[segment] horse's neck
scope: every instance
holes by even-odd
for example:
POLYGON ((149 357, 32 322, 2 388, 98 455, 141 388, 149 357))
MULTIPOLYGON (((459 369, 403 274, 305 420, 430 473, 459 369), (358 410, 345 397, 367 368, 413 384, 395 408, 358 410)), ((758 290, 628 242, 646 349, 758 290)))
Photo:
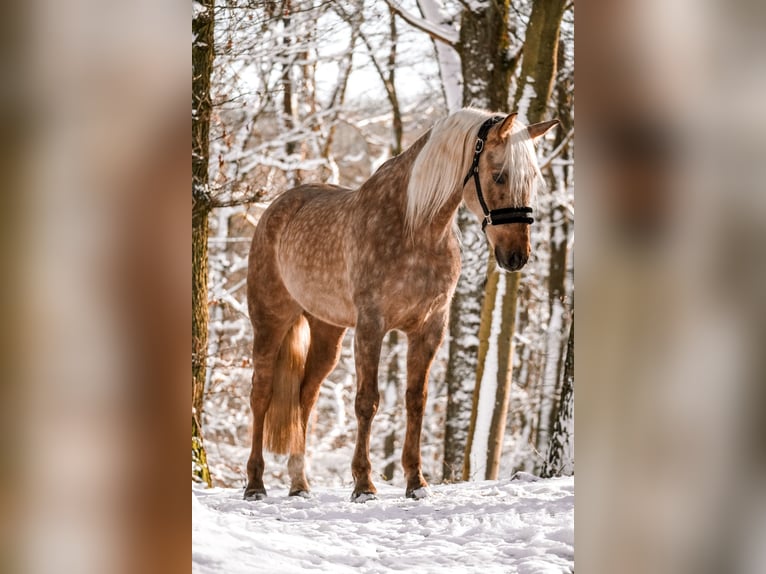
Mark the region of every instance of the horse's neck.
MULTIPOLYGON (((389 233, 399 229, 404 234, 404 219, 407 203, 407 189, 412 168, 417 156, 427 141, 430 134, 426 133, 402 153, 386 161, 358 190, 358 196, 361 205, 366 206, 369 216, 380 215, 382 224, 389 233)), ((440 237, 451 231, 453 219, 461 201, 462 193, 457 193, 429 223, 414 230, 414 235, 440 237)))

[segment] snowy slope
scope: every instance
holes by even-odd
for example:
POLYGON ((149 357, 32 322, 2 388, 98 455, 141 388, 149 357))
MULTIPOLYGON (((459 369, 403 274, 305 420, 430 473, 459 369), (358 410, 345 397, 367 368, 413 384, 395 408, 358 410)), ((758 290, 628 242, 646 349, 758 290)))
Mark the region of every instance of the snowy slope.
POLYGON ((243 502, 241 489, 193 489, 193 571, 202 574, 329 572, 334 573, 380 573, 384 572, 541 574, 574 572, 574 480, 568 477, 535 481, 489 481, 432 486, 433 496, 423 501, 406 500, 401 489, 386 485, 380 485, 378 500, 360 504, 348 502, 350 488, 322 488, 315 491, 311 499, 289 498, 285 489, 271 489, 267 499, 259 502, 243 502))

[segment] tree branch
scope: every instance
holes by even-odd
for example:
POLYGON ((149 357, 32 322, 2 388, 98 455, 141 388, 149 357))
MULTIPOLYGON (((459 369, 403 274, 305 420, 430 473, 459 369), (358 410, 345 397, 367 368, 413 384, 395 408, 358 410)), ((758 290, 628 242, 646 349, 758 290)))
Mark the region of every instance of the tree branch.
POLYGON ((444 43, 454 48, 459 41, 459 37, 456 31, 435 24, 423 18, 418 17, 408 12, 400 6, 398 2, 394 0, 385 0, 392 11, 412 26, 426 33, 434 39, 444 43))
POLYGON ((541 171, 550 165, 550 164, 555 158, 559 156, 569 142, 572 138, 574 134, 574 127, 568 133, 562 140, 558 146, 551 152, 549 156, 544 159, 540 164, 540 169, 541 171))

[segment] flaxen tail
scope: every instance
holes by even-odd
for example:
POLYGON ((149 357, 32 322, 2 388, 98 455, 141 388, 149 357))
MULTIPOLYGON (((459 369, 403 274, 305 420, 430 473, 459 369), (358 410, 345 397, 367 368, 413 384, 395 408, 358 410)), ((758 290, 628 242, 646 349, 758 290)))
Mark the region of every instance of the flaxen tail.
POLYGON ((286 454, 299 448, 303 439, 303 427, 300 408, 300 388, 303 377, 310 338, 309 325, 302 314, 289 330, 284 339, 277 356, 273 380, 272 397, 264 420, 264 445, 269 451, 279 454, 286 454))

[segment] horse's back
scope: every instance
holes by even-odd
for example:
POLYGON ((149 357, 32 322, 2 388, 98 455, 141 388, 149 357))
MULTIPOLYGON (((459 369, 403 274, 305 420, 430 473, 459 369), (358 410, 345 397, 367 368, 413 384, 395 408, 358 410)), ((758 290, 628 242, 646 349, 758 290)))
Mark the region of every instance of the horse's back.
POLYGON ((275 199, 263 213, 256 228, 256 237, 259 231, 265 233, 278 231, 295 213, 307 205, 319 201, 344 197, 351 193, 349 189, 335 185, 325 184, 306 184, 285 191, 275 199))

